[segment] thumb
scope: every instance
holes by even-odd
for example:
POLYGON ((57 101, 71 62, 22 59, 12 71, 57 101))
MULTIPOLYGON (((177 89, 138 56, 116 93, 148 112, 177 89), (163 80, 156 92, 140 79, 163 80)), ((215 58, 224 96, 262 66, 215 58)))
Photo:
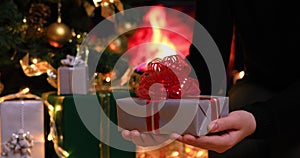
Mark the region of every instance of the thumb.
POLYGON ((228 115, 228 116, 221 118, 218 119, 211 122, 210 123, 208 126, 208 131, 211 132, 215 133, 216 132, 220 132, 222 131, 235 129, 237 128, 237 124, 236 119, 233 115, 228 115))

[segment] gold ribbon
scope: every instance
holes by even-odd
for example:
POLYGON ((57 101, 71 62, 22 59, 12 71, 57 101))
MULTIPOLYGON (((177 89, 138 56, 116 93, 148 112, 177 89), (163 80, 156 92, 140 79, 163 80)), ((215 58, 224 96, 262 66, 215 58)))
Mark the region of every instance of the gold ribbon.
MULTIPOLYGON (((69 153, 64 149, 60 146, 58 140, 59 138, 56 126, 55 117, 55 107, 47 101, 48 96, 53 93, 57 93, 55 92, 48 92, 43 94, 42 97, 46 106, 47 107, 50 119, 50 131, 47 138, 48 140, 53 142, 54 149, 56 153, 59 158, 65 158, 69 157, 69 153)), ((63 100, 64 100, 64 96, 60 96, 62 97, 58 97, 58 103, 61 104, 62 104, 63 100)))

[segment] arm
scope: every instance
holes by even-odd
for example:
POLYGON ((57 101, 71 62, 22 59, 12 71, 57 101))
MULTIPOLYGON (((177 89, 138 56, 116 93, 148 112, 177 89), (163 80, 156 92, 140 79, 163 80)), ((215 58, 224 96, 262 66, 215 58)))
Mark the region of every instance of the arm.
POLYGON ((287 88, 279 95, 265 102, 259 102, 249 105, 244 106, 241 110, 231 112, 228 116, 211 122, 208 128, 209 128, 210 134, 205 136, 195 137, 191 135, 187 135, 181 136, 177 134, 173 134, 172 137, 182 142, 199 147, 204 149, 213 150, 220 153, 224 152, 232 147, 238 143, 242 140, 247 137, 261 138, 265 138, 273 136, 287 137, 289 139, 291 138, 295 140, 298 139, 297 134, 300 130, 294 125, 298 124, 298 113, 297 109, 300 105, 299 101, 294 98, 300 98, 299 88, 300 90, 300 79, 287 88), (279 136, 277 133, 281 132, 279 136))
MULTIPOLYGON (((257 126, 255 133, 250 137, 258 138, 269 137, 273 134, 277 134, 278 131, 281 130, 281 132, 288 132, 288 130, 292 128, 293 129, 289 131, 294 131, 295 134, 297 127, 289 126, 289 122, 293 125, 298 124, 297 119, 298 121, 298 110, 297 110, 300 105, 300 102, 296 99, 300 97, 300 92, 299 94, 300 84, 300 79, 299 79, 292 83, 284 90, 281 93, 265 102, 259 102, 249 105, 244 106, 242 109, 247 111, 253 114, 255 118, 257 126)), ((299 128, 298 131, 299 133, 299 128)))

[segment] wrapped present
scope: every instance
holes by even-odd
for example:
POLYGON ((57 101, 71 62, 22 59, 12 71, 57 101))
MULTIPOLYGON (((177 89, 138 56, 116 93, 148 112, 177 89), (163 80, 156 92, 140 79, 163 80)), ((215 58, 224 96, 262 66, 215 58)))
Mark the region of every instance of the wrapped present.
POLYGON ((200 92, 198 80, 190 77, 191 67, 184 59, 177 55, 163 57, 163 59, 157 58, 147 64, 147 70, 140 77, 140 83, 136 90, 137 98, 123 98, 117 100, 118 120, 119 127, 130 130, 136 129, 142 132, 149 132, 165 134, 169 134, 174 132, 183 134, 187 133, 198 136, 207 134, 207 126, 211 121, 228 114, 228 98, 220 96, 199 96, 200 92))
POLYGON ((87 94, 88 92, 88 80, 89 82, 88 73, 88 67, 79 56, 74 57, 67 54, 67 58, 61 61, 63 65, 58 68, 58 93, 59 95, 72 94, 87 94))
MULTIPOLYGON (((135 158, 135 153, 111 147, 103 142, 109 142, 117 137, 118 135, 111 134, 118 130, 116 126, 110 126, 107 121, 112 121, 116 124, 116 106, 115 99, 116 95, 124 96, 128 93, 123 92, 115 93, 114 96, 109 91, 101 91, 96 94, 80 95, 58 95, 55 93, 44 94, 45 102, 48 108, 50 116, 50 131, 49 135, 52 140, 55 153, 60 157, 82 158, 86 157, 101 158, 118 158, 122 157, 131 158, 135 158), (85 123, 80 116, 80 110, 84 110, 85 113, 88 113, 92 120, 89 125, 83 124, 85 123), (98 107, 102 107, 106 115, 101 115, 98 107), (106 116, 110 118, 109 120, 104 119, 106 116), (93 131, 88 127, 92 125, 93 131), (101 140, 95 135, 100 135, 101 140)), ((135 145, 130 142, 124 141, 124 145, 135 149, 135 145)))
POLYGON ((168 99, 160 101, 151 101, 139 98, 130 98, 132 97, 117 99, 118 126, 122 129, 134 130, 135 128, 141 132, 147 132, 163 134, 179 133, 180 134, 191 134, 197 136, 205 135, 208 132, 207 127, 210 122, 214 120, 227 115, 229 110, 228 101, 228 97, 214 96, 201 96, 197 97, 183 99, 168 99))
POLYGON ((37 96, 30 94, 24 94, 18 93, 16 94, 8 95, 0 98, 0 135, 1 149, 0 147, 1 154, 1 158, 45 158, 45 150, 44 127, 44 105, 42 100, 37 96), (18 100, 12 100, 14 99, 20 99, 18 100))

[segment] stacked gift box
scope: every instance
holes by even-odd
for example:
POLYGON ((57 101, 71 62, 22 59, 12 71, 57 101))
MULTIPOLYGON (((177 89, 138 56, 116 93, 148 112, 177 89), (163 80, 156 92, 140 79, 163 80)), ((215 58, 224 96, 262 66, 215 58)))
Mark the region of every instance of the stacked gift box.
MULTIPOLYGON (((54 143, 54 149, 56 153, 75 158, 92 157, 109 158, 126 157, 131 158, 135 157, 135 152, 127 152, 112 148, 106 143, 111 139, 110 133, 117 130, 107 124, 104 116, 100 114, 101 108, 104 112, 104 115, 108 116, 116 125, 117 123, 116 108, 115 98, 110 91, 98 92, 94 94, 89 93, 89 74, 87 65, 83 62, 79 56, 77 57, 67 56, 67 58, 62 60, 62 65, 58 69, 58 89, 57 93, 46 94, 44 98, 48 101, 49 105, 55 111, 50 116, 53 122, 50 127, 50 132, 54 130, 56 134, 51 136, 56 137, 53 142, 54 143), (108 141, 104 142, 101 141, 100 137, 104 137, 108 141), (60 149, 55 148, 55 144, 60 149), (52 127, 54 123, 56 127, 52 127)), ((135 147, 131 142, 126 144, 130 146, 135 147)), ((122 96, 122 92, 118 93, 122 96)))
POLYGON ((35 95, 31 94, 24 93, 24 91, 14 94, 7 95, 0 98, 0 140, 1 144, 0 147, 1 157, 14 158, 45 158, 45 142, 44 119, 44 104, 41 98, 35 95))

